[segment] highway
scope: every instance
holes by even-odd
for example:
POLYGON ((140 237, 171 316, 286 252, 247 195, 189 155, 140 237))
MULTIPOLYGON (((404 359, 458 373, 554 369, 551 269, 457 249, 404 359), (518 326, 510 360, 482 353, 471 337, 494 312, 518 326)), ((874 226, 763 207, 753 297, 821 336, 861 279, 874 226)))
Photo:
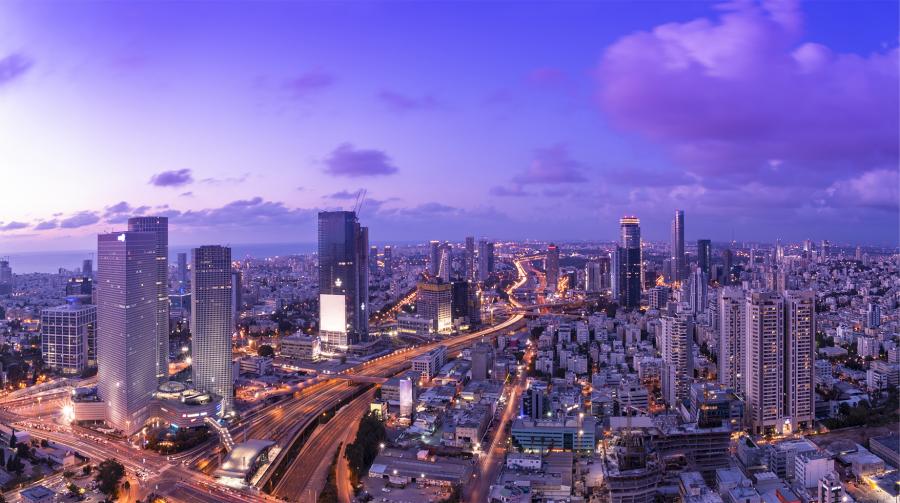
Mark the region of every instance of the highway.
POLYGON ((373 388, 351 402, 343 408, 327 423, 319 427, 306 442, 296 461, 292 463, 273 492, 274 496, 286 499, 315 502, 315 496, 324 485, 335 453, 339 445, 347 441, 348 432, 355 432, 360 419, 368 410, 375 393, 373 388))
MULTIPOLYGON (((89 435, 55 423, 53 415, 57 414, 69 389, 47 393, 37 407, 21 407, 36 397, 10 400, 0 412, 0 419, 30 433, 33 438, 46 439, 68 447, 91 459, 94 464, 112 458, 120 460, 130 476, 145 471, 148 482, 142 482, 132 476, 132 488, 125 499, 143 498, 152 491, 162 495, 171 501, 248 503, 275 499, 252 489, 240 491, 223 487, 204 473, 190 469, 188 461, 205 460, 212 463, 213 452, 208 444, 168 458, 123 442, 103 439, 98 435, 89 435)), ((236 442, 252 438, 275 440, 285 453, 303 428, 325 411, 351 396, 360 388, 343 380, 324 377, 320 380, 296 387, 299 396, 260 409, 231 428, 231 433, 236 442)), ((320 489, 337 444, 344 442, 367 409, 372 396, 370 391, 349 404, 309 438, 308 443, 287 469, 286 486, 276 485, 275 494, 299 494, 313 484, 312 492, 320 489), (329 456, 322 455, 321 446, 328 446, 329 456), (306 474, 306 477, 294 477, 296 473, 306 474)), ((440 345, 447 345, 449 353, 454 354, 476 341, 519 328, 523 324, 524 314, 514 313, 501 323, 476 332, 399 350, 344 371, 348 374, 373 377, 390 377, 409 367, 412 359, 440 345)), ((511 293, 529 281, 522 263, 523 259, 515 262, 519 278, 506 292, 511 293)), ((522 304, 511 295, 510 302, 512 308, 522 308, 522 304)), ((346 475, 342 475, 343 492, 347 493, 346 475)), ((286 460, 276 458, 274 465, 286 460)), ((340 472, 346 474, 346 465, 340 472)))
MULTIPOLYGON (((355 369, 351 369, 349 373, 384 377, 395 375, 409 367, 412 358, 442 344, 448 347, 448 354, 455 354, 478 340, 497 335, 505 331, 515 329, 520 325, 524 317, 522 313, 516 313, 499 324, 471 334, 467 334, 411 348, 407 351, 396 352, 366 363, 355 369)), ((307 445, 293 461, 280 482, 273 492, 274 495, 303 501, 320 491, 325 479, 312 477, 312 473, 326 473, 333 456, 333 448, 337 446, 339 436, 335 433, 330 437, 332 448, 327 452, 331 455, 324 455, 320 448, 311 448, 307 445)), ((339 426, 346 430, 351 424, 358 423, 368 407, 354 408, 351 415, 348 406, 339 414, 319 430, 325 430, 341 416, 339 426)), ((529 281, 529 275, 523 264, 532 259, 520 259, 515 262, 519 279, 507 290, 512 307, 518 308, 524 307, 511 294, 529 281)), ((311 443, 320 432, 318 430, 306 443, 311 443)), ((339 478, 338 485, 346 484, 346 480, 339 478)), ((310 419, 304 417, 304 423, 310 419)))

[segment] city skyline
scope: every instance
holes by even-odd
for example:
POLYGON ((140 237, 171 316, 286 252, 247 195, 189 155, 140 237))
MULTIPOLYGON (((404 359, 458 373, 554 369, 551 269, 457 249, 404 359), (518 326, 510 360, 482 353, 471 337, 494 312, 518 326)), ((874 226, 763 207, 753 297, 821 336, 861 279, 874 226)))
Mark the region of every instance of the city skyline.
POLYGON ((139 214, 169 216, 173 244, 313 242, 318 210, 352 209, 359 188, 369 192, 361 211, 376 242, 421 241, 487 235, 498 239, 613 240, 619 216, 636 213, 649 240, 666 240, 673 209, 686 210, 686 239, 826 240, 885 245, 897 243, 897 120, 882 113, 897 103, 896 4, 872 1, 857 10, 848 4, 738 3, 655 4, 654 10, 616 5, 493 5, 454 9, 444 5, 350 5, 346 10, 315 4, 229 5, 210 15, 195 5, 65 5, 11 2, 0 7, 0 28, 9 35, 0 42, 0 109, 8 119, 0 129, 0 158, 7 186, 15 187, 0 205, 3 252, 87 248, 94 237, 139 214), (369 51, 347 52, 353 41, 376 40, 369 51), (344 32, 354 33, 350 40, 310 44, 344 32), (814 106, 790 107, 791 96, 808 98, 814 106), (33 198, 34 173, 40 173, 42 198, 33 198), (390 61, 369 57, 387 51, 398 55, 390 61), (498 20, 511 16, 514 21, 497 33, 498 20), (673 84, 662 90, 652 84, 662 78, 673 84), (532 39, 535 32, 545 33, 548 45, 532 39), (84 99, 99 91, 105 99, 84 99))

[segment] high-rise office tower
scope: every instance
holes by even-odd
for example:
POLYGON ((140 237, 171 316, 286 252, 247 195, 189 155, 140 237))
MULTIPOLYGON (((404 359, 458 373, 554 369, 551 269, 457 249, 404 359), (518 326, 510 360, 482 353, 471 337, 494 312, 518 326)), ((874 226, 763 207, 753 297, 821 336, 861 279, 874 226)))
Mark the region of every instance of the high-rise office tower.
POLYGON ((455 320, 469 317, 470 305, 470 300, 469 289, 473 286, 467 281, 463 280, 460 280, 452 282, 451 313, 451 318, 455 320))
POLYGON ((320 335, 323 351, 345 351, 349 345, 368 340, 368 269, 367 265, 368 235, 367 228, 360 226, 356 213, 351 211, 327 211, 318 213, 318 238, 320 317, 320 335))
POLYGON ((687 275, 687 270, 685 262, 684 229, 684 210, 676 210, 672 225, 671 255, 672 263, 673 277, 676 282, 680 282, 686 279, 687 275))
POLYGON ((386 245, 383 250, 384 273, 386 277, 392 276, 393 272, 393 265, 394 267, 393 259, 392 246, 386 245))
POLYGON ((596 293, 603 290, 602 281, 601 265, 599 261, 588 261, 585 265, 585 270, 584 277, 585 281, 584 288, 587 293, 596 293))
POLYGON ((377 246, 371 246, 369 249, 368 261, 369 267, 369 274, 373 276, 377 274, 378 270, 378 263, 377 259, 378 251, 377 246))
POLYGON ((445 282, 449 282, 451 277, 452 267, 452 249, 449 243, 444 243, 439 250, 439 257, 438 272, 437 276, 445 282))
POLYGON ((640 226, 640 220, 633 216, 625 216, 620 219, 620 242, 617 248, 618 284, 618 303, 627 309, 634 309, 639 307, 642 287, 642 256, 640 226))
POLYGON ((168 217, 133 217, 128 219, 128 230, 132 232, 152 232, 156 240, 156 248, 155 285, 157 294, 156 315, 157 349, 155 353, 157 365, 156 375, 159 382, 168 381, 169 343, 169 310, 170 306, 168 296, 168 217))
POLYGON ((202 246, 192 250, 191 293, 192 370, 193 384, 196 389, 217 395, 223 400, 220 414, 224 415, 233 410, 232 345, 232 335, 234 328, 232 312, 232 288, 231 249, 223 246, 202 246))
POLYGON ((433 329, 436 333, 447 334, 451 332, 452 328, 452 285, 449 283, 437 282, 419 282, 417 286, 416 309, 416 313, 431 320, 433 329))
POLYGON ((87 368, 96 366, 96 306, 73 301, 59 307, 44 309, 41 313, 41 353, 45 365, 61 373, 69 375, 79 375, 87 368))
POLYGON ((82 266, 82 277, 87 278, 93 278, 93 263, 92 259, 84 259, 82 266))
POLYGON ((107 403, 107 420, 109 424, 129 435, 140 429, 149 415, 148 406, 158 383, 157 371, 159 366, 156 357, 158 349, 158 284, 158 237, 156 232, 123 232, 98 235, 97 304, 97 333, 98 395, 107 403))
POLYGON ((731 273, 733 265, 733 257, 731 249, 725 249, 722 254, 723 260, 723 272, 722 285, 731 285, 731 273))
POLYGON ((545 261, 546 281, 548 290, 552 292, 556 292, 558 288, 559 278, 559 248, 551 242, 548 247, 545 261))
POLYGON ((440 242, 436 240, 432 240, 430 243, 428 268, 429 272, 432 276, 438 276, 440 270, 441 250, 441 246, 440 242))
POLYGON ((490 275, 494 268, 494 243, 484 240, 480 240, 478 244, 478 252, 479 274, 478 279, 482 281, 486 280, 490 275))
POLYGON ((674 408, 689 397, 693 374, 693 356, 694 322, 693 317, 688 306, 682 305, 674 315, 664 316, 660 318, 663 336, 662 355, 663 364, 661 380, 663 396, 668 406, 674 408))
POLYGON ((232 323, 234 328, 236 328, 240 320, 240 313, 242 309, 243 299, 242 272, 239 270, 232 270, 231 274, 232 280, 231 301, 232 323))
POLYGON ((746 360, 745 398, 750 428, 754 433, 775 432, 782 432, 785 415, 784 344, 784 301, 781 295, 773 292, 757 291, 748 294, 746 300, 746 316, 747 328, 745 356, 746 360))
POLYGON ((607 290, 611 288, 611 256, 608 255, 599 257, 596 261, 600 267, 600 288, 603 290, 607 290))
POLYGON ((784 294, 784 337, 785 373, 784 390, 786 394, 785 415, 791 418, 792 428, 812 428, 815 417, 815 334, 816 330, 815 295, 813 291, 789 291, 784 294))
POLYGON ((0 260, 0 295, 10 294, 12 292, 13 284, 13 273, 8 260, 0 260))
POLYGON ((189 278, 188 274, 187 259, 187 253, 183 252, 179 252, 177 255, 177 271, 176 275, 179 285, 179 290, 186 287, 189 278))
POLYGON ((822 240, 821 245, 821 256, 823 259, 827 259, 830 255, 830 250, 831 246, 829 240, 822 240))
POLYGON ((465 238, 465 278, 470 281, 476 281, 475 260, 475 238, 470 236, 465 238))
POLYGON ((717 361, 718 367, 718 382, 735 391, 735 393, 743 397, 746 374, 746 362, 745 358, 746 344, 746 312, 745 292, 740 287, 724 287, 719 290, 719 336, 717 361))
POLYGON ((688 292, 688 299, 693 313, 698 314, 706 312, 708 300, 708 276, 698 267, 694 269, 689 279, 688 292))
POLYGON ((881 310, 879 302, 869 302, 867 306, 866 324, 868 328, 875 329, 879 328, 881 325, 881 310))
POLYGON ((611 252, 610 269, 610 283, 611 299, 617 303, 621 303, 620 294, 622 290, 622 273, 620 248, 617 244, 611 252))
POLYGON ((854 260, 858 261, 862 261, 863 257, 862 248, 858 245, 855 250, 854 256, 854 260))
POLYGON ((712 277, 711 272, 711 241, 708 239, 701 239, 697 241, 698 266, 708 277, 712 277))

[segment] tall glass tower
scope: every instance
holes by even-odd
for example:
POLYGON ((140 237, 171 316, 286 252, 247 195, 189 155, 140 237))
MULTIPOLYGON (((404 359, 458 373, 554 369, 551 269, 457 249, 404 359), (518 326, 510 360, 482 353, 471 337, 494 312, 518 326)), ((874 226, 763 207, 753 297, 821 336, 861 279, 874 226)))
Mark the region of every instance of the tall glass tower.
POLYGON ((684 210, 676 210, 672 225, 671 258, 673 280, 680 283, 687 278, 687 270, 685 262, 684 229, 684 210))
POLYGON ((327 211, 318 213, 318 244, 320 311, 320 336, 324 351, 344 351, 351 344, 367 340, 368 336, 368 228, 360 226, 356 213, 351 211, 327 211))
POLYGON ((203 246, 192 250, 191 286, 192 375, 194 387, 199 390, 218 395, 222 400, 221 415, 233 410, 232 347, 233 316, 232 309, 233 279, 231 265, 231 249, 223 246, 203 246))
POLYGON ((98 234, 97 305, 97 332, 98 394, 107 403, 107 422, 128 435, 137 431, 148 418, 150 400, 158 385, 156 353, 157 349, 157 235, 152 232, 129 232, 98 234))
POLYGON ((152 232, 155 238, 155 276, 153 281, 156 291, 156 320, 157 346, 154 352, 156 359, 156 373, 158 382, 168 381, 169 345, 169 310, 168 285, 168 217, 133 217, 128 219, 128 230, 132 232, 152 232))
POLYGON ((628 309, 639 308, 643 281, 641 240, 640 229, 640 220, 634 216, 625 216, 620 219, 620 242, 616 250, 616 257, 618 269, 617 273, 618 277, 617 287, 619 304, 628 309))

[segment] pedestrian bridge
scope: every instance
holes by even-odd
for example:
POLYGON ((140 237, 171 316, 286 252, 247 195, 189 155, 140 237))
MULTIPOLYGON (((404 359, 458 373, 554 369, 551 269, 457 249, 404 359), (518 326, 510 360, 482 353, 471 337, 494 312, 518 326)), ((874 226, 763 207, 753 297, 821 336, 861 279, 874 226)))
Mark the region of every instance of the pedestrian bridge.
POLYGON ((213 417, 207 416, 204 420, 207 425, 218 434, 221 441, 227 452, 231 452, 233 449, 235 444, 229 430, 215 419, 213 417))

